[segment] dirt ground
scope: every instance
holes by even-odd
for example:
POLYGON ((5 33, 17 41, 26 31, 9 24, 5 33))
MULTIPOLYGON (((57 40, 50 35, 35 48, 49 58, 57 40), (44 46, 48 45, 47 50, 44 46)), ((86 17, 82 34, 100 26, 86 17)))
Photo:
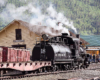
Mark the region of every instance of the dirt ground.
POLYGON ((93 65, 92 63, 88 69, 75 70, 77 71, 73 72, 65 73, 53 74, 47 75, 37 76, 25 78, 19 79, 12 79, 15 80, 89 80, 95 77, 96 79, 96 77, 100 77, 100 68, 99 70, 100 66, 100 63, 95 64, 97 63, 93 63, 93 65), (72 78, 77 78, 75 79, 72 78), (94 68, 95 68, 95 69, 94 70, 94 68))

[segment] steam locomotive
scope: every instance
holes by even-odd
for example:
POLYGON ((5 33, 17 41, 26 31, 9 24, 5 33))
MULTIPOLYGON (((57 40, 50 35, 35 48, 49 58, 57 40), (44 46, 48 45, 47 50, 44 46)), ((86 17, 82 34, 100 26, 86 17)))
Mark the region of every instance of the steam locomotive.
MULTIPOLYGON (((24 74, 32 72, 32 73, 36 73, 52 71, 65 70, 70 70, 74 69, 87 68, 89 65, 90 64, 89 59, 89 54, 86 54, 86 50, 82 47, 82 42, 80 40, 79 35, 76 35, 76 38, 68 35, 67 33, 62 33, 62 35, 61 36, 57 36, 50 38, 49 38, 45 35, 46 34, 42 35, 43 40, 42 40, 35 45, 32 52, 32 61, 30 61, 29 57, 30 59, 29 51, 26 50, 16 49, 1 47, 2 48, 0 52, 1 57, 3 57, 4 58, 6 57, 1 55, 7 54, 6 60, 7 60, 6 62, 2 61, 0 63, 0 76, 2 77, 4 75, 9 75, 20 74, 20 73, 24 74), (17 58, 16 56, 17 54, 17 58), (20 59, 19 57, 20 55, 20 59)), ((1 60, 2 58, 0 59, 1 60)))
POLYGON ((89 56, 90 55, 86 54, 86 50, 82 47, 82 42, 80 41, 79 34, 76 35, 76 38, 72 37, 73 36, 68 36, 68 34, 66 33, 62 33, 62 35, 61 36, 57 36, 50 38, 49 38, 45 35, 46 34, 42 35, 42 37, 44 40, 36 44, 32 52, 32 61, 51 61, 52 64, 51 69, 55 71, 59 70, 63 70, 61 69, 66 70, 72 69, 83 68, 87 68, 89 65, 90 64, 89 60, 89 56))

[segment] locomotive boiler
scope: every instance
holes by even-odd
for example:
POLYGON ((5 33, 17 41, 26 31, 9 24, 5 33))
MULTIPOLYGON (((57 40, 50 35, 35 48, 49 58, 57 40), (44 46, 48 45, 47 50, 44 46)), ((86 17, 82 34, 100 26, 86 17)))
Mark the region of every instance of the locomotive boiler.
POLYGON ((60 36, 53 37, 49 39, 45 36, 47 35, 44 35, 42 36, 44 40, 37 44, 35 46, 32 53, 32 60, 35 61, 51 61, 52 63, 53 70, 64 69, 72 69, 74 68, 75 70, 76 66, 78 68, 85 67, 83 68, 88 67, 89 64, 88 57, 83 48, 84 47, 80 47, 81 45, 79 35, 75 36, 77 37, 75 38, 71 36, 67 36, 69 35, 66 33, 62 33, 62 35, 60 36))

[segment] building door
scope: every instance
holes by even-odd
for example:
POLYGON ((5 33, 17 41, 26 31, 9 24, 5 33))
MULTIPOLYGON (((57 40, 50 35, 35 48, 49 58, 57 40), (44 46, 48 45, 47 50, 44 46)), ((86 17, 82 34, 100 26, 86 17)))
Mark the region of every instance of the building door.
POLYGON ((11 46, 15 48, 26 49, 26 44, 24 45, 13 45, 11 46))

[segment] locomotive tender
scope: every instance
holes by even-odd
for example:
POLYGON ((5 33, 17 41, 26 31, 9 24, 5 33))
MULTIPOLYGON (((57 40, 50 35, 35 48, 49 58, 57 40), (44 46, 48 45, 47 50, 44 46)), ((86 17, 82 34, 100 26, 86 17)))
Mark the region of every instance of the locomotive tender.
POLYGON ((45 34, 43 35, 42 36, 44 40, 37 44, 35 46, 32 53, 32 60, 35 61, 51 61, 52 65, 52 69, 54 70, 65 69, 63 70, 68 69, 66 70, 70 69, 83 68, 81 67, 86 68, 89 66, 89 62, 88 58, 89 58, 88 54, 86 54, 86 52, 84 48, 83 48, 81 44, 83 43, 81 42, 78 34, 77 33, 76 38, 72 37, 73 36, 68 36, 68 34, 66 33, 62 33, 62 35, 60 36, 53 37, 49 39, 48 38, 45 34))

